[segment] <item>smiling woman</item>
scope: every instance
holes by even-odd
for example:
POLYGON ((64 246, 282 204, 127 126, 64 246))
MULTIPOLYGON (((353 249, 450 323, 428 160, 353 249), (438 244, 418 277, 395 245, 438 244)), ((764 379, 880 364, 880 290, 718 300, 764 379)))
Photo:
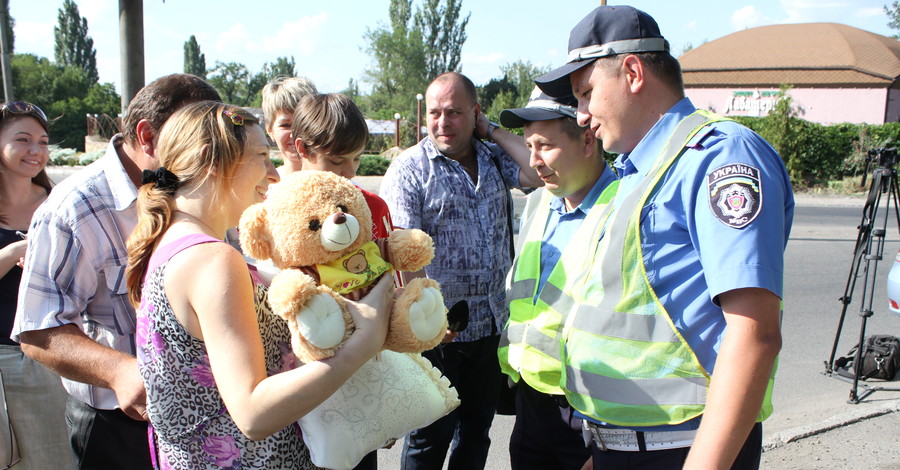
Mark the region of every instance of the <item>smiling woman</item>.
MULTIPOLYGON (((47 198, 51 185, 44 168, 48 160, 48 126, 46 116, 38 107, 26 102, 14 101, 0 105, 0 248, 0 339, 0 383, 6 402, 0 404, 8 410, 9 423, 0 422, 0 429, 9 429, 11 425, 17 441, 20 461, 15 468, 35 469, 48 468, 73 468, 72 453, 68 443, 64 416, 66 395, 58 376, 23 354, 18 344, 9 338, 15 317, 19 285, 22 273, 21 265, 27 249, 27 233, 31 219, 37 207, 47 198)), ((0 468, 5 468, 11 461, 0 461, 0 468)), ((0 437, 0 446, 9 444, 0 437)), ((0 448, 0 459, 4 456, 0 448)))

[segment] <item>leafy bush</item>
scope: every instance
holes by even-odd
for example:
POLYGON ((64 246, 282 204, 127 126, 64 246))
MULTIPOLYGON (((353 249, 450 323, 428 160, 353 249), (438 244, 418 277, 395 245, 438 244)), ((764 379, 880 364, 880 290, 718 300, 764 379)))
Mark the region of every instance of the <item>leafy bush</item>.
POLYGON ((360 165, 357 174, 361 176, 377 176, 384 175, 390 163, 390 161, 382 157, 374 155, 362 155, 360 165))
POLYGON ((76 156, 77 151, 72 148, 60 148, 57 146, 51 146, 49 153, 49 161, 51 165, 66 166, 74 166, 78 164, 78 160, 76 156))
POLYGON ((92 163, 104 155, 105 150, 99 150, 94 152, 86 153, 81 154, 78 160, 78 165, 88 165, 92 163))

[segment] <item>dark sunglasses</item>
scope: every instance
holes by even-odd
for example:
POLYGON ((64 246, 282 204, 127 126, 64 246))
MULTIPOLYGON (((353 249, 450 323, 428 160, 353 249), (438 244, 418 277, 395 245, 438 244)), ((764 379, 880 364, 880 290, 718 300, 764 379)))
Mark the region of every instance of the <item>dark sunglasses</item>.
POLYGON ((29 115, 38 117, 46 123, 48 120, 46 114, 36 105, 23 101, 10 101, 0 105, 0 112, 8 112, 17 115, 29 115))

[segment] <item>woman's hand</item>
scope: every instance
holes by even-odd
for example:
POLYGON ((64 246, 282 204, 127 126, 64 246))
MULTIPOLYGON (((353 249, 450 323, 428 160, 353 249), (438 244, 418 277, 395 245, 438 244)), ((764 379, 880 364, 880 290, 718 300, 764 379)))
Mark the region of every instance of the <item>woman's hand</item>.
POLYGON ((387 332, 393 304, 394 297, 393 276, 385 275, 376 283, 368 294, 358 301, 346 301, 348 310, 355 322, 357 330, 351 337, 365 339, 369 347, 373 347, 375 352, 379 351, 384 343, 387 332))

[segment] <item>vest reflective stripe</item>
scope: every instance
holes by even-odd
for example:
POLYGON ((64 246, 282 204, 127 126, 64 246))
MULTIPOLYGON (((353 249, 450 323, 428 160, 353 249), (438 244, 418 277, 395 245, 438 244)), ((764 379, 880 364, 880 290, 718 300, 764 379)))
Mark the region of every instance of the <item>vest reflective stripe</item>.
POLYGON ((618 379, 596 374, 584 373, 576 375, 567 375, 567 388, 583 388, 595 390, 593 398, 609 402, 615 402, 625 405, 644 405, 649 401, 659 405, 675 405, 684 404, 701 405, 705 403, 705 394, 706 379, 702 377, 677 377, 643 380, 618 379))
POLYGON ((523 279, 512 283, 506 294, 507 300, 508 302, 514 299, 527 298, 530 294, 532 297, 537 287, 538 279, 523 279))
POLYGON ((575 253, 588 244, 596 226, 601 225, 612 209, 611 203, 619 182, 612 182, 599 196, 567 246, 535 300, 540 274, 540 251, 550 211, 551 194, 544 190, 534 193, 529 199, 523 219, 523 225, 517 245, 517 257, 507 279, 507 300, 510 306, 510 321, 502 332, 498 352, 501 370, 515 380, 523 379, 534 389, 546 394, 562 394, 561 381, 560 340, 559 333, 567 315, 576 303, 569 292, 574 277, 582 272, 586 263, 583 253, 575 253))
POLYGON ((688 141, 710 122, 723 119, 698 110, 677 125, 653 167, 633 191, 617 197, 615 213, 610 220, 599 248, 580 288, 576 290, 576 298, 582 305, 568 320, 565 332, 564 365, 564 390, 568 400, 575 408, 594 419, 624 426, 645 426, 680 423, 703 413, 709 378, 693 351, 678 331, 647 279, 640 239, 640 218, 642 209, 658 183, 682 153, 688 141))
MULTIPOLYGON (((549 337, 538 332, 533 331, 528 337, 528 344, 558 361, 560 360, 559 341, 557 337, 549 337)), ((509 325, 500 341, 500 347, 507 345, 519 343, 524 343, 526 330, 528 330, 528 325, 521 323, 513 323, 509 325)))
POLYGON ((675 335, 666 319, 659 315, 646 315, 625 313, 606 310, 601 307, 583 304, 578 306, 576 316, 572 323, 573 327, 585 332, 628 340, 650 342, 668 342, 677 343, 681 340, 675 335))

